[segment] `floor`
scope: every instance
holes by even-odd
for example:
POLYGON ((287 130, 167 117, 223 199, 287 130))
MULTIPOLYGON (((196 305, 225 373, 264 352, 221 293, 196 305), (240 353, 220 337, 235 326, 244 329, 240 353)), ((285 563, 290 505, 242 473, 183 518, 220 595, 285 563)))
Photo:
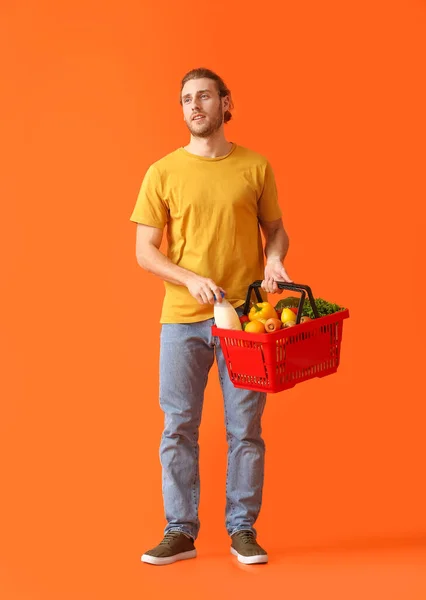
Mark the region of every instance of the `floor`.
POLYGON ((163 567, 148 565, 141 562, 138 548, 112 548, 102 554, 101 549, 91 560, 87 548, 82 548, 81 556, 66 557, 56 556, 53 547, 50 560, 43 560, 33 548, 34 556, 29 552, 20 566, 16 564, 12 570, 0 569, 0 597, 4 600, 71 600, 147 600, 153 598, 169 598, 173 600, 220 600, 250 598, 301 600, 426 600, 426 544, 424 538, 388 540, 385 546, 382 542, 350 543, 327 547, 286 548, 277 543, 268 547, 269 561, 267 565, 245 566, 229 553, 229 548, 200 539, 197 544, 198 558, 163 567))

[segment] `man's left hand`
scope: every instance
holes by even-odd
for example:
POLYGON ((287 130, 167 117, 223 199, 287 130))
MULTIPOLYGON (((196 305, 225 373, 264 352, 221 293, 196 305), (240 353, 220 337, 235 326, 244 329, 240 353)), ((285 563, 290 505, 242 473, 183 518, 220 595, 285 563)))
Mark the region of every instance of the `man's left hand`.
POLYGON ((277 282, 293 283, 293 280, 289 276, 286 271, 282 263, 279 259, 275 259, 267 262, 265 269, 265 276, 262 282, 261 287, 265 292, 273 294, 277 293, 281 294, 283 290, 278 288, 277 282))

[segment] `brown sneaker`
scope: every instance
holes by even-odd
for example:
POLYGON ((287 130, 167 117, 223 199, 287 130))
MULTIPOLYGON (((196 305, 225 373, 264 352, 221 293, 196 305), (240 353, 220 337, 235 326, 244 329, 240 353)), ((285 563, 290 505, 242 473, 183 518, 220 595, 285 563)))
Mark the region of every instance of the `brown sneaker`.
POLYGON ((268 557, 265 551, 256 541, 256 539, 252 531, 249 530, 237 531, 232 537, 231 553, 237 557, 239 562, 246 564, 251 564, 268 563, 268 557))
POLYGON ((173 563, 180 560, 195 558, 197 554, 192 538, 191 538, 179 531, 173 530, 166 533, 159 545, 143 554, 141 558, 141 561, 155 565, 165 565, 173 563))

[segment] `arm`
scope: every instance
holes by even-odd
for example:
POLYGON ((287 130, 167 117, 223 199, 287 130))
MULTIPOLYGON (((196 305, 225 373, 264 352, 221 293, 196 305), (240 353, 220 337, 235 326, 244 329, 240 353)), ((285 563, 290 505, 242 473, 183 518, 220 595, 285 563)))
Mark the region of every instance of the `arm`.
POLYGON ((278 260, 281 264, 287 254, 289 246, 289 237, 283 226, 282 219, 280 219, 273 221, 260 221, 260 225, 266 240, 265 249, 265 254, 267 258, 267 262, 278 260))
POLYGON ((260 225, 265 238, 265 254, 267 258, 265 269, 265 277, 261 287, 268 293, 275 293, 280 292, 276 283, 276 281, 292 282, 285 269, 282 264, 287 254, 289 247, 289 237, 283 226, 282 218, 272 221, 260 221, 260 225))
POLYGON ((136 239, 136 256, 138 264, 145 270, 154 274, 165 280, 177 285, 186 286, 189 278, 193 273, 174 264, 165 256, 159 250, 162 240, 164 230, 140 224, 137 224, 136 239))
POLYGON ((220 291, 224 291, 214 283, 211 279, 202 277, 173 263, 170 259, 162 254, 159 249, 161 244, 163 233, 162 229, 140 224, 137 224, 136 245, 136 256, 138 264, 145 270, 154 274, 171 283, 178 285, 187 287, 192 296, 201 304, 206 303, 214 304, 213 294, 222 302, 220 291))

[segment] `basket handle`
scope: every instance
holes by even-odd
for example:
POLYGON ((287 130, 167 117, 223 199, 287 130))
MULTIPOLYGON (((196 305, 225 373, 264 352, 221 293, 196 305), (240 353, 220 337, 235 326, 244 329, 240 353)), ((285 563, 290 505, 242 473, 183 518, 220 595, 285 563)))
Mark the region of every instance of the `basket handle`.
MULTIPOLYGON (((296 320, 299 325, 302 314, 304 302, 306 297, 307 292, 309 299, 315 318, 319 318, 320 316, 310 287, 303 284, 280 282, 276 281, 277 285, 279 289, 286 289, 293 291, 301 292, 296 320)), ((259 289, 263 281, 257 280, 249 286, 244 307, 244 314, 247 315, 249 311, 250 301, 253 289, 255 292, 258 302, 262 302, 262 298, 260 294, 259 289)))

